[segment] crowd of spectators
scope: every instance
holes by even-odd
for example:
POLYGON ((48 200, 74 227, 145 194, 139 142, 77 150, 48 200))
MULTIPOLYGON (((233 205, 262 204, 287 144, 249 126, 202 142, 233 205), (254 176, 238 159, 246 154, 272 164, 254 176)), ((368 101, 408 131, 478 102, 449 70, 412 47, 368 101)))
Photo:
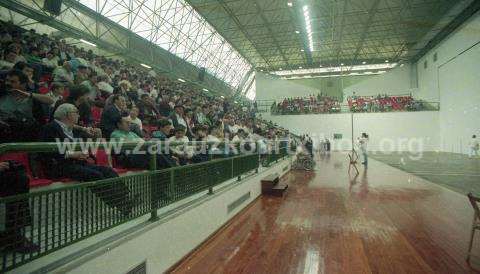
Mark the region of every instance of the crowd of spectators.
POLYGON ((278 115, 305 114, 337 113, 340 112, 340 103, 337 98, 332 97, 322 94, 318 94, 317 96, 313 95, 306 97, 286 98, 280 102, 274 102, 271 107, 271 113, 278 115))
POLYGON ((410 95, 395 96, 383 94, 380 94, 376 96, 358 96, 354 94, 354 95, 348 97, 347 100, 350 111, 355 112, 380 112, 403 111, 419 111, 426 110, 427 106, 424 102, 420 100, 416 100, 410 95))
MULTIPOLYGON (((267 151, 269 142, 288 136, 286 131, 256 117, 253 105, 246 103, 239 104, 231 97, 224 98, 205 93, 199 88, 172 80, 143 67, 96 55, 93 51, 69 44, 65 40, 38 33, 33 29, 28 31, 3 22, 0 26, 1 57, 0 61, 0 143, 23 142, 54 142, 58 139, 72 141, 88 138, 93 140, 101 138, 128 141, 154 140, 183 142, 194 141, 247 141, 253 149, 263 153, 267 151)), ((65 153, 43 153, 37 156, 45 177, 67 179, 84 182, 120 176, 111 165, 99 165, 95 160, 95 155, 82 152, 65 153)), ((19 162, 0 159, 1 196, 27 193, 32 175, 26 173, 30 168, 19 162)), ((176 147, 169 153, 158 153, 157 168, 165 168, 210 160, 209 155, 195 153, 189 145, 176 147)), ((0 247, 13 248, 19 252, 28 252, 39 248, 23 236, 17 217, 7 215, 6 229, 0 238, 0 247), (6 246, 5 242, 14 242, 15 246, 6 246)), ((119 185, 112 189, 103 188, 96 194, 107 203, 115 207, 108 198, 112 196, 121 197, 125 201, 118 210, 126 215, 130 214, 134 200, 127 198, 128 190, 125 186, 119 185)), ((128 168, 148 168, 148 158, 143 155, 120 155, 115 155, 116 162, 128 168)), ((8 205, 6 211, 14 214, 28 206, 28 202, 8 205)), ((231 147, 208 152, 229 156, 239 152, 231 147)))

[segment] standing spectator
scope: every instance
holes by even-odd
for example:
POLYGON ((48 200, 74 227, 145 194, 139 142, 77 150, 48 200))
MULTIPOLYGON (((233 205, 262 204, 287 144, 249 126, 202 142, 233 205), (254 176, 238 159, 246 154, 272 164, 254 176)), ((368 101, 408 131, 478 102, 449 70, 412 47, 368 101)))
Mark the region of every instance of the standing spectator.
POLYGON ((359 139, 359 146, 361 151, 362 157, 363 155, 363 160, 362 164, 366 167, 368 166, 368 160, 367 147, 369 138, 367 134, 366 133, 362 133, 361 137, 359 139))
POLYGON ((473 135, 471 140, 470 143, 470 149, 469 158, 476 157, 478 157, 478 153, 479 147, 480 145, 478 140, 476 136, 477 135, 473 135))

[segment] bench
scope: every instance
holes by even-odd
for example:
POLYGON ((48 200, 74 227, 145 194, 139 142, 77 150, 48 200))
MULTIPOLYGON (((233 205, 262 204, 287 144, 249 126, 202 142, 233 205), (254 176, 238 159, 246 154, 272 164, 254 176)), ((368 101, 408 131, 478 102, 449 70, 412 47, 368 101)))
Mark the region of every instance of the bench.
POLYGON ((261 180, 262 194, 265 195, 269 195, 273 196, 282 197, 284 193, 288 188, 288 184, 284 183, 285 182, 280 182, 280 177, 278 173, 274 173, 265 177, 261 180))

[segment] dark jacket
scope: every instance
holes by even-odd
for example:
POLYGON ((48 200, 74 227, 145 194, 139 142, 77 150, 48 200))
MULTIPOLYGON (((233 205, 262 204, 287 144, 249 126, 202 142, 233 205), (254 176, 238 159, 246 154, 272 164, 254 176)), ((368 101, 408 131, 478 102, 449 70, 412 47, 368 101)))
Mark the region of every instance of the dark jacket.
POLYGON ((102 131, 102 135, 106 138, 108 139, 112 132, 116 129, 116 125, 117 121, 121 119, 122 115, 122 114, 118 108, 114 105, 112 105, 103 111, 102 114, 100 123, 100 127, 102 131))
MULTIPOLYGON (((65 154, 55 153, 42 153, 41 157, 44 168, 43 169, 48 173, 48 177, 52 177, 54 178, 60 176, 59 172, 60 166, 71 163, 74 163, 78 160, 70 159, 66 159, 65 154)), ((52 121, 44 126, 41 131, 40 136, 40 140, 43 142, 56 142, 56 140, 60 140, 62 142, 67 139, 71 141, 75 141, 66 136, 62 128, 56 121, 52 121)), ((74 138, 81 138, 80 132, 74 130, 73 132, 74 138)))

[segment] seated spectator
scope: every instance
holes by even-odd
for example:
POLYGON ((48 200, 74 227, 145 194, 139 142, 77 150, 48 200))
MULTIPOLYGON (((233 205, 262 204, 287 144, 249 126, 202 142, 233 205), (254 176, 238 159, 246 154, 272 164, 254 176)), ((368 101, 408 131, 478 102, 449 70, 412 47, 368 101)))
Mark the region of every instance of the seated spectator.
MULTIPOLYGON (((26 227, 30 225, 32 221, 30 213, 28 199, 4 203, 4 213, 5 217, 3 230, 0 234, 0 250, 9 252, 10 251, 22 253, 31 253, 39 251, 39 246, 35 244, 26 238, 26 227)), ((0 194, 1 192, 3 197, 29 193, 29 179, 26 173, 24 166, 14 161, 5 161, 0 163, 0 194)))
POLYGON ((47 53, 46 57, 42 59, 42 64, 47 67, 53 70, 54 69, 58 66, 59 58, 52 53, 51 51, 47 53))
POLYGON ((2 60, 0 60, 0 69, 3 70, 8 69, 6 70, 12 69, 16 62, 16 58, 17 56, 14 50, 5 50, 2 57, 2 60))
POLYGON ((174 109, 174 113, 171 114, 170 118, 172 122, 173 127, 176 128, 180 125, 186 128, 188 127, 187 123, 184 118, 184 109, 183 105, 175 105, 174 109))
POLYGON ((157 125, 158 129, 152 133, 152 137, 161 141, 165 141, 172 136, 172 133, 173 129, 172 124, 169 120, 165 119, 160 119, 157 123, 157 125))
POLYGON ((70 61, 65 61, 62 66, 59 66, 53 70, 53 81, 56 82, 60 82, 65 84, 66 85, 70 84, 74 84, 74 76, 71 65, 70 61))
POLYGON ((89 71, 88 67, 87 67, 83 65, 79 65, 76 72, 75 77, 74 83, 76 84, 80 84, 85 81, 89 79, 89 71))
POLYGON ((147 94, 144 94, 140 96, 141 100, 138 102, 137 106, 139 110, 139 118, 146 124, 150 125, 154 124, 157 119, 158 119, 158 115, 159 113, 156 107, 153 99, 147 94))
POLYGON ((82 82, 81 85, 85 86, 89 91, 88 96, 91 102, 95 101, 98 95, 97 80, 97 76, 92 74, 90 77, 82 82))
POLYGON ((138 112, 139 114, 138 108, 134 106, 130 109, 130 113, 131 125, 130 127, 131 131, 135 132, 138 136, 143 137, 143 126, 142 122, 138 117, 138 112))
MULTIPOLYGON (((89 163, 92 156, 85 152, 66 151, 63 153, 46 153, 43 155, 45 171, 47 171, 51 177, 57 178, 62 177, 70 178, 82 182, 87 182, 118 177, 118 175, 112 168, 104 166, 100 166, 89 163)), ((53 121, 43 127, 41 135, 41 141, 48 142, 55 142, 59 140, 70 142, 78 141, 79 136, 78 132, 74 128, 78 121, 79 115, 78 109, 73 104, 61 104, 55 111, 53 121)), ((117 182, 114 188, 110 186, 95 187, 89 188, 107 204, 112 207, 116 207, 124 216, 128 216, 131 212, 133 205, 132 200, 128 199, 129 191, 127 187, 121 182, 117 182)))
POLYGON ((27 77, 28 79, 27 87, 27 91, 32 92, 38 92, 39 86, 38 88, 38 84, 34 81, 33 76, 34 78, 34 70, 32 66, 26 63, 22 62, 19 62, 14 65, 13 69, 22 71, 27 77))
POLYGON ((51 87, 51 91, 49 91, 46 95, 52 98, 54 102, 54 103, 50 105, 53 109, 55 106, 56 102, 63 99, 63 95, 65 90, 64 87, 65 86, 61 83, 58 83, 54 82, 51 87))
MULTIPOLYGON (((170 145, 170 150, 173 154, 174 156, 178 158, 181 165, 185 165, 186 164, 191 160, 194 155, 194 152, 192 147, 188 145, 184 144, 186 145, 170 145)), ((186 127, 181 126, 176 127, 174 131, 175 135, 171 137, 170 136, 169 141, 175 143, 188 143, 189 141, 188 137, 186 136, 185 135, 186 131, 186 127)))
MULTIPOLYGON (((88 100, 88 90, 83 86, 77 85, 79 86, 74 86, 70 88, 69 95, 65 98, 56 102, 55 106, 53 112, 59 106, 65 103, 69 103, 75 105, 79 109, 79 113, 80 117, 79 120, 79 124, 89 127, 93 122, 91 110, 91 106, 88 100)), ((54 119, 52 115, 50 118, 51 122, 54 119)))
POLYGON ((170 116, 172 109, 169 104, 170 102, 170 97, 167 95, 163 95, 162 97, 158 96, 157 99, 160 99, 158 103, 158 111, 160 115, 161 116, 165 118, 170 116))
POLYGON ((100 124, 100 127, 104 137, 109 138, 111 134, 116 128, 116 124, 122 116, 122 113, 126 111, 126 102, 124 97, 120 95, 114 95, 112 99, 112 103, 113 103, 111 107, 105 109, 102 113, 100 124))
POLYGON ((34 108, 41 108, 41 104, 50 105, 54 102, 49 96, 30 92, 27 91, 28 78, 22 71, 14 70, 7 74, 5 85, 5 89, 0 91, 0 119, 2 127, 0 134, 3 142, 13 142, 32 141, 37 139, 36 132, 31 128, 37 128, 44 116, 34 112, 34 108))
MULTIPOLYGON (((129 116, 123 115, 116 123, 117 128, 113 131, 110 137, 113 140, 125 142, 143 142, 144 140, 134 132, 130 130, 131 126, 131 120, 129 116)), ((129 168, 137 168, 148 169, 149 165, 150 158, 145 155, 141 154, 126 154, 122 153, 115 156, 122 166, 129 168)))

